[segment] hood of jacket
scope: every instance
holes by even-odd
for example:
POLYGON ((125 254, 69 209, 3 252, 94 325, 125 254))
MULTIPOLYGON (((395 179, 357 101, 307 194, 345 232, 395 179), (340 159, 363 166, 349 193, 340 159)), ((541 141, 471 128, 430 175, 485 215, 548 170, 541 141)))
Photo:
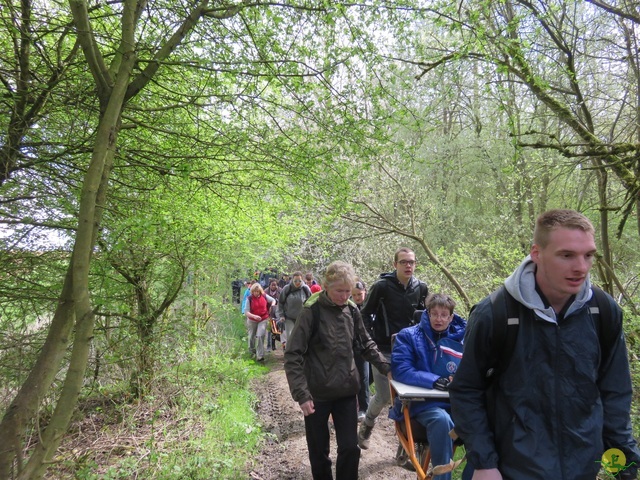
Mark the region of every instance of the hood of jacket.
MULTIPOLYGON (((545 307, 544 303, 537 291, 535 287, 535 278, 536 266, 530 256, 527 256, 518 267, 505 281, 505 289, 512 295, 514 299, 535 312, 537 316, 548 322, 557 323, 556 314, 552 307, 545 307)), ((592 295, 590 279, 588 275, 574 301, 569 307, 565 315, 566 316, 579 309, 589 301, 592 295)))
MULTIPOLYGON (((392 271, 394 272, 389 272, 380 274, 379 278, 384 279, 390 281, 395 284, 401 288, 405 288, 403 284, 399 280, 397 276, 397 271, 392 271)), ((406 288, 419 288, 420 281, 413 275, 409 280, 406 288)))

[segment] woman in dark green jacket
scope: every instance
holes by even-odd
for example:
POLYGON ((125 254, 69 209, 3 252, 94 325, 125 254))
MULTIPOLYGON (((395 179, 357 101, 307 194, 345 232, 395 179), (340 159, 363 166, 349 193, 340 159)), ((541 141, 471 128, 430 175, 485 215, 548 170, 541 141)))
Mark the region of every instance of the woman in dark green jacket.
POLYGON ((298 402, 305 417, 305 427, 313 480, 332 480, 331 461, 329 457, 329 443, 330 439, 328 423, 329 415, 333 417, 337 441, 336 480, 357 480, 360 454, 357 438, 357 394, 361 385, 354 359, 354 350, 359 351, 364 358, 371 362, 382 372, 389 374, 390 365, 366 332, 360 313, 353 302, 349 300, 355 281, 354 269, 344 262, 336 261, 329 265, 325 274, 324 290, 313 295, 305 304, 288 341, 285 356, 285 371, 293 399, 298 402))

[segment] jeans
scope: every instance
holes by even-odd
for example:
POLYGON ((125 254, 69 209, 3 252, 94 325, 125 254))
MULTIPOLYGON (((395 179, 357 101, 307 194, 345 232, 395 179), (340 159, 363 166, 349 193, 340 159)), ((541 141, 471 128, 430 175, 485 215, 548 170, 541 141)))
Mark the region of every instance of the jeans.
MULTIPOLYGON (((375 395, 371 398, 364 422, 367 426, 373 426, 382 409, 391 404, 389 380, 387 376, 379 372, 377 368, 373 367, 373 378, 376 391, 375 395)), ((386 358, 390 361, 390 353, 383 352, 386 358)))
MULTIPOLYGON (((442 408, 434 407, 419 413, 415 418, 419 423, 425 426, 431 453, 431 460, 433 466, 449 464, 453 454, 453 442, 450 437, 449 434, 454 425, 448 412, 442 408)), ((451 480, 451 473, 435 476, 433 480, 451 480)))
POLYGON ((315 412, 308 416, 304 417, 306 436, 313 480, 333 480, 330 456, 330 435, 328 423, 329 415, 333 416, 337 445, 336 474, 336 480, 357 480, 360 455, 360 449, 358 445, 357 430, 357 401, 355 395, 332 401, 314 401, 315 412))

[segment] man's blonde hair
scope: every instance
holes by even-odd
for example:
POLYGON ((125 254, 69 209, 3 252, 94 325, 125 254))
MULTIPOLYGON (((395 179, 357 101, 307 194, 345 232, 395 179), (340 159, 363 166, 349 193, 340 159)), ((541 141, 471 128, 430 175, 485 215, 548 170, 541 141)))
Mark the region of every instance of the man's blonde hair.
POLYGON ((563 228, 581 230, 595 236, 595 230, 593 225, 587 217, 577 211, 566 209, 555 209, 542 213, 537 219, 532 241, 541 248, 546 247, 549 241, 549 237, 551 232, 559 228, 563 228))

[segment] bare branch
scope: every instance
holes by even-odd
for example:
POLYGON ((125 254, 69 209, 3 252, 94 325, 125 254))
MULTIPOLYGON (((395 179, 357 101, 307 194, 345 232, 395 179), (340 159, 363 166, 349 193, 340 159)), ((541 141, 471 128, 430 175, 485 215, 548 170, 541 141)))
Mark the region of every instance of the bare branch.
POLYGON ((626 12, 619 8, 613 6, 604 2, 597 0, 586 0, 587 3, 590 3, 602 9, 617 16, 630 20, 636 24, 640 24, 640 16, 634 13, 626 12))

